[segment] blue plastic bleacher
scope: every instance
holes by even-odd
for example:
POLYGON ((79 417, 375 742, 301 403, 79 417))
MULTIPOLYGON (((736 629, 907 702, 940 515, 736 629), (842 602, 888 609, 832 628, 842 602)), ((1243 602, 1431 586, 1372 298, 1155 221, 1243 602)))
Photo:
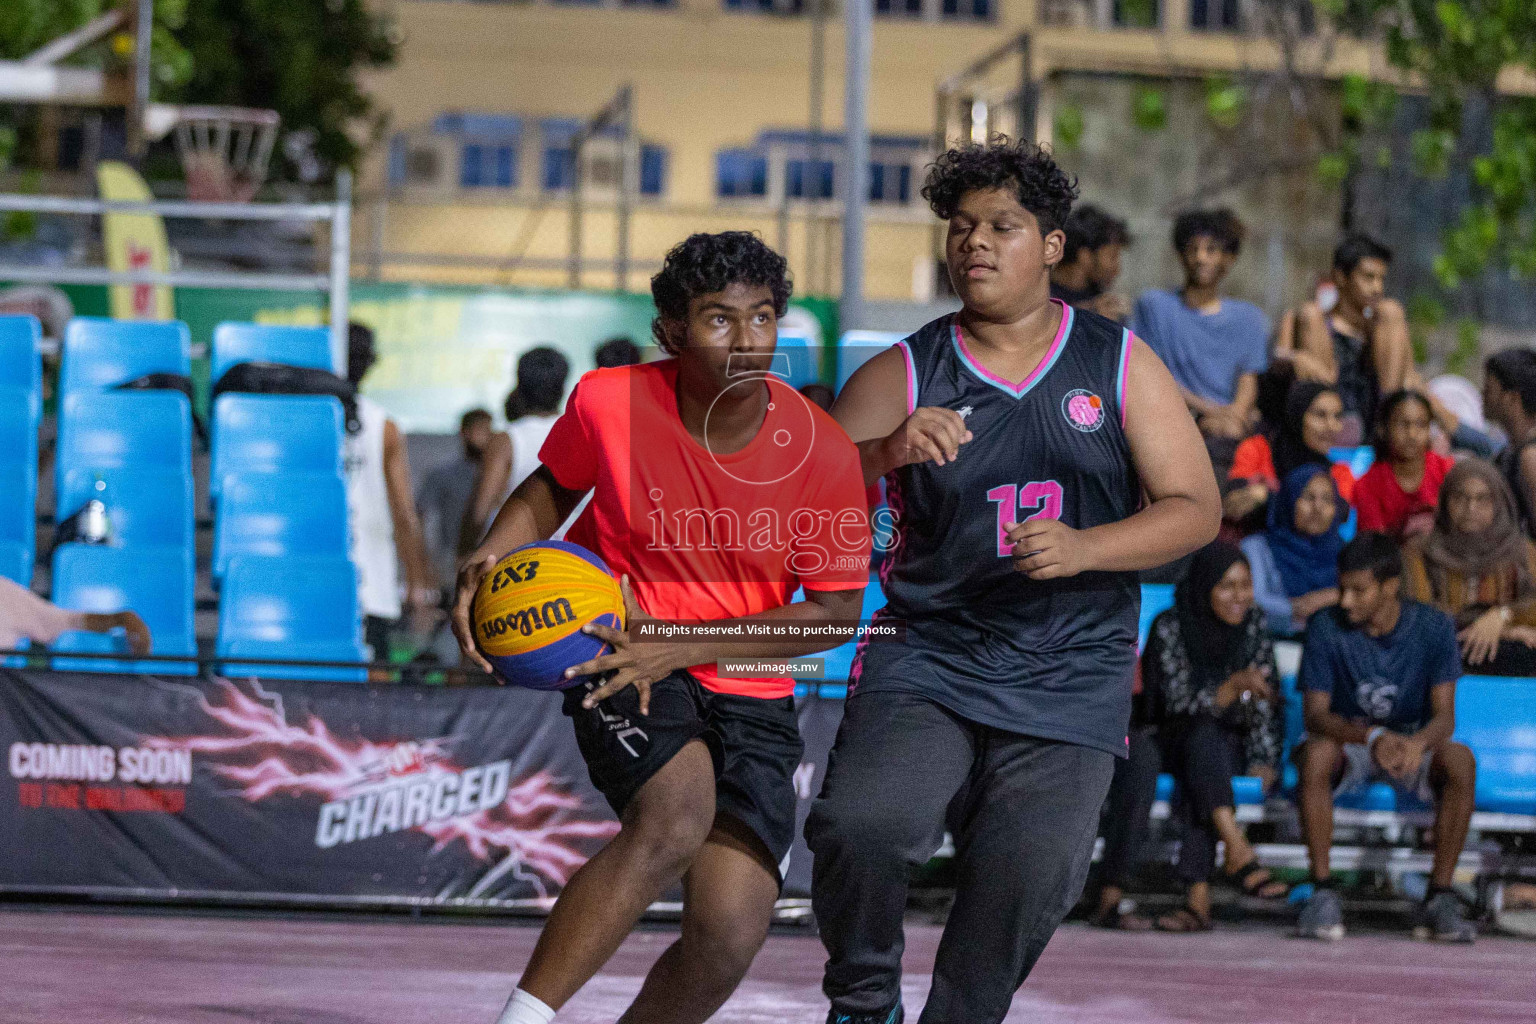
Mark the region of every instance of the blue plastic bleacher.
POLYGON ((191 473, 192 423, 190 406, 183 394, 172 391, 107 391, 92 393, 73 393, 64 397, 58 439, 56 465, 56 498, 62 498, 63 483, 71 470, 100 470, 122 468, 157 468, 191 473))
MULTIPOLYGON (((66 544, 59 547, 53 556, 53 602, 70 610, 103 613, 132 610, 143 619, 151 634, 151 655, 194 658, 197 654, 193 615, 193 555, 189 549, 157 548, 128 548, 100 545, 66 544)), ((157 662, 54 657, 52 662, 54 669, 96 672, 196 675, 196 662, 157 662)), ((60 636, 51 647, 54 652, 127 653, 126 640, 121 636, 71 631, 60 636)))
POLYGON ((348 512, 344 480, 334 474, 289 474, 257 473, 228 475, 225 479, 215 520, 213 575, 222 580, 232 559, 243 555, 348 557, 348 512))
POLYGON ((0 574, 25 586, 30 585, 34 561, 37 475, 38 413, 29 391, 18 387, 0 386, 0 574))
POLYGON ((66 396, 77 392, 105 390, 151 373, 172 373, 184 376, 190 374, 190 333, 186 324, 179 321, 127 321, 93 317, 76 317, 66 326, 60 375, 60 393, 66 396))
POLYGON ((363 643, 355 566, 343 557, 281 557, 242 555, 229 562, 221 600, 217 656, 241 661, 223 665, 225 675, 355 682, 366 682, 366 669, 258 664, 262 659, 366 662, 368 651, 363 643))
POLYGON ((1174 584, 1141 584, 1141 603, 1138 630, 1138 650, 1144 649, 1153 622, 1158 615, 1174 605, 1174 584))
POLYGON ((213 337, 210 381, 216 383, 230 367, 241 362, 257 361, 323 369, 336 373, 340 372, 333 359, 328 328, 226 322, 216 326, 213 337))
POLYGON ((134 467, 120 467, 102 470, 73 469, 66 472, 60 488, 59 517, 61 521, 79 510, 94 496, 104 501, 111 525, 113 545, 130 548, 178 548, 190 552, 194 550, 193 479, 189 472, 171 469, 134 467))
POLYGON ((344 427, 344 412, 340 401, 332 396, 291 395, 223 394, 215 401, 213 413, 213 446, 209 488, 217 495, 225 478, 232 473, 327 473, 341 477, 344 427))
POLYGON ((29 315, 0 315, 0 388, 15 388, 29 395, 34 415, 40 415, 42 396, 41 359, 40 349, 42 337, 40 324, 36 317, 29 315))
POLYGON ((904 338, 903 334, 896 332, 854 330, 845 332, 837 341, 837 356, 836 389, 839 393, 852 375, 862 364, 904 338))
POLYGON ((778 336, 776 353, 774 361, 774 371, 780 374, 790 386, 797 389, 807 384, 819 382, 821 378, 821 347, 812 339, 804 335, 781 332, 778 336))
POLYGON ((1536 679, 1466 676, 1459 681, 1457 689, 1455 738, 1468 746, 1477 758, 1476 807, 1477 811, 1536 815, 1536 679))

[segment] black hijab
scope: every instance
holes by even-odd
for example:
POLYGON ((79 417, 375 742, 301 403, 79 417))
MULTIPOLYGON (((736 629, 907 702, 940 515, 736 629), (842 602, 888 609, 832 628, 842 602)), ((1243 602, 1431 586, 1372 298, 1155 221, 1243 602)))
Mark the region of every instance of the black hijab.
POLYGON ((1219 685, 1234 673, 1251 665, 1256 655, 1253 633, 1247 620, 1235 626, 1222 621, 1212 609, 1211 594, 1231 566, 1239 562, 1247 564, 1247 558, 1237 546, 1218 540, 1195 553, 1185 579, 1176 587, 1174 608, 1179 620, 1181 637, 1198 689, 1219 685))
POLYGON ((1306 445, 1303 434, 1303 422, 1306 414, 1318 397, 1325 393, 1337 393, 1335 388, 1326 384, 1310 381, 1299 381, 1291 386, 1287 394, 1284 413, 1272 443, 1272 455, 1277 477, 1282 481, 1294 470, 1304 465, 1315 464, 1328 467, 1331 461, 1327 452, 1318 453, 1306 445))

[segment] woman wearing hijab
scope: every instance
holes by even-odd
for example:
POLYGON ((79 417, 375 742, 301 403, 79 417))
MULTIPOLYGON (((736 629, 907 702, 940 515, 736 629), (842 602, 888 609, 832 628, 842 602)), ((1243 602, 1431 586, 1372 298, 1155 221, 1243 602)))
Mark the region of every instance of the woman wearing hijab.
POLYGON ((1457 626, 1466 670, 1480 674, 1524 676, 1536 675, 1536 546, 1520 530, 1511 492, 1501 473, 1492 464, 1469 458, 1454 466, 1445 478, 1432 532, 1410 544, 1405 553, 1405 584, 1408 597, 1437 606, 1452 616, 1457 626))
POLYGON ((1337 559, 1344 542, 1339 530, 1347 517, 1347 507, 1338 494, 1335 476, 1326 468, 1314 463, 1291 470, 1269 504, 1266 532, 1245 538, 1240 545, 1251 566, 1256 604, 1266 617, 1268 630, 1277 636, 1293 636, 1302 632, 1308 618, 1317 611, 1339 601, 1337 559))
POLYGON ((1229 476, 1229 487, 1224 502, 1224 515, 1231 522, 1241 522, 1263 507, 1285 478, 1301 466, 1316 465, 1328 470, 1333 476, 1339 492, 1347 503, 1352 497, 1355 481, 1347 466, 1332 464, 1329 452, 1337 443, 1342 430, 1343 403, 1337 392, 1330 386, 1310 381, 1300 381, 1291 385, 1287 393, 1281 420, 1268 435, 1258 434, 1239 444, 1229 476))
POLYGON ((1236 819, 1231 777, 1243 770, 1263 778, 1267 789, 1276 779, 1282 746, 1277 724, 1277 675, 1272 644, 1255 601, 1249 562, 1237 547, 1218 541, 1196 553, 1185 581, 1177 586, 1174 606, 1154 621, 1142 662, 1144 687, 1160 705, 1165 767, 1179 783, 1186 832, 1179 857, 1178 874, 1188 886, 1185 908, 1157 920, 1159 930, 1178 932, 1206 931, 1211 927, 1210 881, 1218 838, 1226 844, 1225 879, 1250 897, 1277 898, 1287 891, 1259 863, 1236 819))

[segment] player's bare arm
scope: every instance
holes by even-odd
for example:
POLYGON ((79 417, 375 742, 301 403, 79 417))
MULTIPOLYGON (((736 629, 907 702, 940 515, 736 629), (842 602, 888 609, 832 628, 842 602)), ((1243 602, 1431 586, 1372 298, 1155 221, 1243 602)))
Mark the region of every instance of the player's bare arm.
POLYGON ((930 460, 941 466, 957 457, 960 446, 972 437, 958 413, 948 408, 922 407, 908 414, 905 355, 894 347, 870 359, 852 375, 833 406, 832 415, 857 444, 866 487, 901 466, 930 460))
POLYGON ((461 560, 457 580, 457 589, 452 616, 452 627, 463 655, 487 673, 491 668, 475 646, 469 614, 472 601, 482 579, 502 556, 519 547, 551 537, 581 501, 585 493, 561 487, 547 468, 541 465, 513 491, 502 507, 485 538, 477 548, 461 560))
MULTIPOLYGON (((586 625, 584 631, 605 641, 614 651, 570 668, 565 675, 570 678, 612 671, 615 675, 584 698, 583 705, 588 708, 631 685, 637 687, 642 715, 648 713, 650 685, 680 668, 717 661, 723 658, 796 657, 826 650, 845 642, 844 638, 831 636, 799 639, 767 640, 747 646, 737 642, 635 640, 641 624, 658 622, 640 608, 626 575, 619 580, 626 608, 626 630, 620 631, 594 622, 586 625)), ((855 622, 862 611, 863 587, 838 590, 806 590, 806 599, 753 615, 711 624, 724 627, 749 623, 811 626, 855 622)))
POLYGON ((1134 571, 1162 566, 1212 541, 1220 528, 1221 500, 1211 463, 1199 432, 1170 373, 1153 352, 1138 339, 1132 351, 1126 381, 1126 435, 1146 499, 1143 509, 1126 520, 1078 531, 1054 519, 1037 518, 1008 525, 1008 539, 1014 543, 1014 567, 1035 579, 1063 578, 1087 571, 1134 571))

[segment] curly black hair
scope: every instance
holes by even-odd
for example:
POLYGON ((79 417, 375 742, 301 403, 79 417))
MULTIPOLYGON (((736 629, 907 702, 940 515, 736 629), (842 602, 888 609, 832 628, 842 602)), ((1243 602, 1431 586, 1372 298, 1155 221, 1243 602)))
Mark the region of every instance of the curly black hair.
POLYGON ((665 351, 673 351, 662 323, 686 321, 691 301, 698 296, 721 291, 733 284, 770 287, 776 316, 784 317, 792 290, 786 260, 763 242, 754 232, 729 231, 714 234, 696 233, 674 247, 666 255, 663 267, 651 280, 651 290, 658 313, 652 324, 653 339, 665 351))
POLYGON ((1211 238, 1228 253, 1234 256, 1238 255, 1246 235, 1246 227, 1234 212, 1228 208, 1186 210, 1175 219, 1172 235, 1172 240, 1176 252, 1182 253, 1191 242, 1200 237, 1211 238))
POLYGON ((1063 228, 1079 192, 1076 179, 1062 170, 1048 151, 1036 145, 996 135, 986 144, 973 143, 949 149, 932 164, 921 194, 938 217, 947 220, 953 217, 964 195, 976 190, 1009 189, 1038 222, 1042 235, 1063 228))

